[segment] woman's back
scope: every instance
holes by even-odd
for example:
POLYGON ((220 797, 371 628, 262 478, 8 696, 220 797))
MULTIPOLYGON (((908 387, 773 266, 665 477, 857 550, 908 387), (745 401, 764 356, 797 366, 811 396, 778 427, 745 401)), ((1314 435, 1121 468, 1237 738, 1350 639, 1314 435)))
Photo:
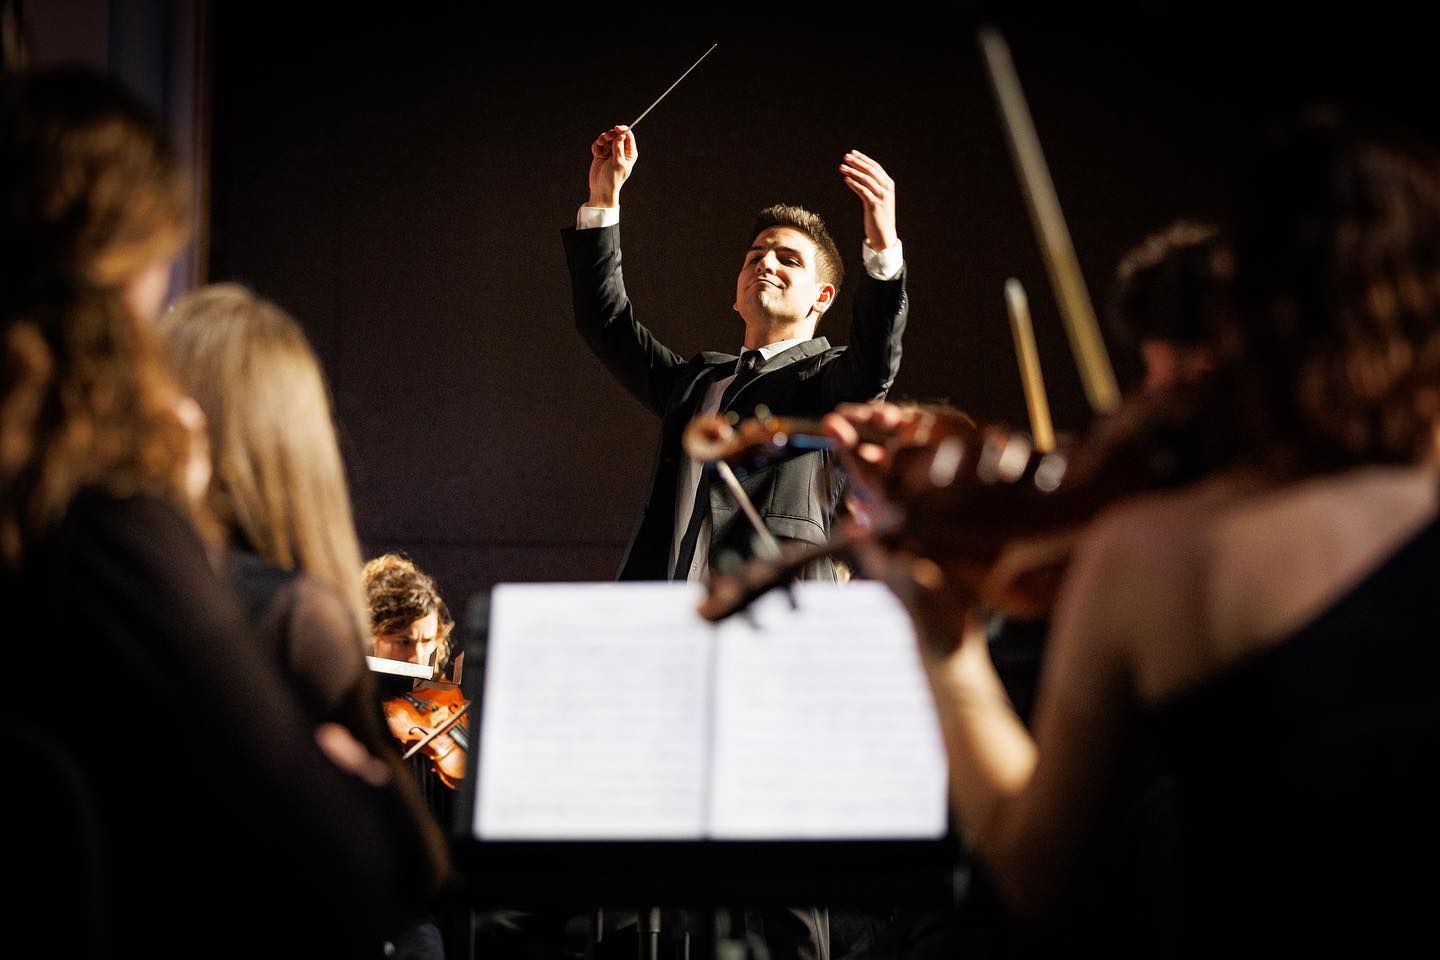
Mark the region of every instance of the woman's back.
POLYGON ((1170 699, 1280 643, 1343 598, 1440 513, 1440 477, 1432 467, 1368 467, 1279 485, 1256 472, 1232 472, 1183 492, 1143 498, 1101 519, 1081 550, 1061 603, 1103 609, 1106 642, 1127 666, 1139 704, 1152 706, 1170 699))
POLYGON ((1150 580, 1130 583, 1137 641, 1127 650, 1143 705, 1177 783, 1186 923, 1179 942, 1197 956, 1242 946, 1292 950, 1348 944, 1365 949, 1440 940, 1427 918, 1435 885, 1422 877, 1440 854, 1440 793, 1427 766, 1440 752, 1440 648, 1433 641, 1440 629, 1440 523, 1434 511, 1438 481, 1429 469, 1371 468, 1262 491, 1231 481, 1134 509, 1118 519, 1152 542, 1146 556, 1150 580), (1170 624, 1143 617, 1164 610, 1170 624))
MULTIPOLYGON (((115 954, 157 955, 275 954, 301 947, 321 955, 364 955, 378 948, 401 858, 385 822, 383 794, 333 766, 317 749, 299 704, 251 640, 236 599, 210 570, 200 541, 174 510, 158 500, 81 493, 51 536, 33 545, 23 567, 0 578, 0 592, 7 609, 19 612, 18 635, 46 635, 76 652, 63 684, 17 683, 6 705, 7 725, 40 722, 55 748, 83 770, 79 801, 98 825, 91 863, 98 866, 105 941, 115 954)), ((42 931, 45 937, 70 934, 64 927, 42 931)), ((47 838, 27 840, 40 855, 47 838)))

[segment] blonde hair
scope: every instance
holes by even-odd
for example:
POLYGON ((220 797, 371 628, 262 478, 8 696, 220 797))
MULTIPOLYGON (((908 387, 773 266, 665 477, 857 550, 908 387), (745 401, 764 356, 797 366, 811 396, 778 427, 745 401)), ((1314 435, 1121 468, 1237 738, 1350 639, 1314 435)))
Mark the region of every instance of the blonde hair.
POLYGON ((368 637, 369 616, 361 584, 361 558, 327 387, 316 357, 298 324, 284 311, 236 283, 204 287, 180 299, 157 323, 180 382, 206 414, 213 465, 207 501, 233 543, 248 548, 279 567, 303 571, 335 589, 351 611, 361 643, 368 637))
POLYGON ((185 175, 151 114, 121 88, 99 74, 69 68, 4 79, 0 87, 0 556, 11 567, 21 562, 26 546, 60 519, 77 491, 92 486, 118 497, 141 493, 165 497, 185 510, 184 475, 191 438, 175 413, 180 394, 163 367, 150 335, 125 301, 125 286, 145 269, 172 259, 187 235, 189 215, 185 175))

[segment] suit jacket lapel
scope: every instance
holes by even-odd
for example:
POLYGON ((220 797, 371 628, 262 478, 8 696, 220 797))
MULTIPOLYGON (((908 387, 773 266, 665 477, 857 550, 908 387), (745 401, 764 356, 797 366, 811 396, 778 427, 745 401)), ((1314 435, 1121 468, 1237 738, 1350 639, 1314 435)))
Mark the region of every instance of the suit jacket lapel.
POLYGON ((717 378, 728 375, 738 360, 736 356, 706 351, 697 356, 693 362, 700 367, 689 380, 684 390, 668 408, 663 421, 663 429, 666 435, 677 438, 696 413, 703 402, 707 391, 717 378))
POLYGON ((733 373, 739 358, 733 355, 707 351, 700 354, 699 359, 703 368, 692 380, 689 394, 683 405, 687 413, 693 415, 703 402, 706 393, 714 382, 733 373))
POLYGON ((753 392, 757 385, 767 377, 800 360, 826 352, 831 348, 825 337, 817 337, 794 345, 777 355, 769 359, 747 384, 740 388, 731 399, 731 409, 741 397, 753 392))

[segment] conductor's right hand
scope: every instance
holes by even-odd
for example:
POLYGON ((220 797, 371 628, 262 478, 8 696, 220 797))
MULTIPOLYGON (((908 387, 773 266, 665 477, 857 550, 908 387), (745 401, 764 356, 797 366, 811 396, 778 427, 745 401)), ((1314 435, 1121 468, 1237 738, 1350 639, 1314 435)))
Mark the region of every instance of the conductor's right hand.
POLYGON ((589 199, 586 206, 603 207, 618 207, 620 190, 630 174, 638 157, 638 148, 634 134, 628 126, 618 125, 602 133, 592 144, 592 160, 589 172, 589 199))

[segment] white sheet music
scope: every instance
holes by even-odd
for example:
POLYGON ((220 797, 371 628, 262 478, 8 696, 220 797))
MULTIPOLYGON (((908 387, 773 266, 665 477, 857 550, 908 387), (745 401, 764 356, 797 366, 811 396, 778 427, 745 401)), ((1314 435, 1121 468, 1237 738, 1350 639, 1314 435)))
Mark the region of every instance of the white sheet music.
POLYGON ((697 617, 698 586, 680 583, 503 585, 494 590, 480 734, 474 833, 484 839, 772 839, 933 838, 945 833, 945 760, 908 619, 888 591, 874 583, 799 585, 795 611, 782 594, 768 597, 749 615, 712 626, 697 617))
POLYGON ((879 583, 857 582, 842 586, 805 582, 794 587, 795 609, 783 594, 769 594, 745 617, 733 618, 722 625, 717 658, 717 724, 712 763, 713 793, 709 833, 719 839, 936 838, 946 831, 946 770, 943 746, 910 621, 897 600, 879 583))
POLYGON ((492 838, 561 839, 668 839, 697 837, 703 833, 705 742, 710 704, 708 674, 713 627, 694 615, 699 590, 665 584, 502 585, 493 591, 477 778, 476 835, 492 838))

